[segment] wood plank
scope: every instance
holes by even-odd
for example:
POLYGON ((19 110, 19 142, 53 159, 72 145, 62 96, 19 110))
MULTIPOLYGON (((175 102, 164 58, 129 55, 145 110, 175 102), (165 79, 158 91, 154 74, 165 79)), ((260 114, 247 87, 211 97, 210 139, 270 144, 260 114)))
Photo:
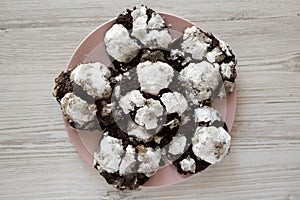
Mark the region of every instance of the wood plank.
POLYGON ((233 137, 231 154, 222 162, 179 184, 161 188, 144 188, 140 191, 122 192, 114 190, 81 158, 69 141, 62 122, 59 107, 51 95, 54 77, 65 67, 71 54, 83 38, 99 25, 121 12, 124 9, 142 1, 100 1, 96 0, 76 1, 1 0, 0 5, 0 186, 0 199, 154 199, 233 199, 295 200, 300 199, 300 135, 299 131, 300 113, 300 22, 300 4, 298 0, 258 1, 237 0, 225 1, 198 1, 194 0, 184 1, 146 1, 155 10, 177 14, 195 23, 204 29, 212 32, 231 45, 238 58, 238 106, 236 119, 232 133, 233 137))

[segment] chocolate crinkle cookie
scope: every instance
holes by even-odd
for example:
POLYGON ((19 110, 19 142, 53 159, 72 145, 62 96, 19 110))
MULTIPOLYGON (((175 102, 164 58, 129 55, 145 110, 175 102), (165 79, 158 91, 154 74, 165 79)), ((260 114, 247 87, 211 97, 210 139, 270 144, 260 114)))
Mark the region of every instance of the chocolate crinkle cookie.
POLYGON ((211 106, 215 99, 225 99, 227 95, 234 91, 236 75, 236 58, 229 46, 211 34, 203 31, 195 26, 187 27, 179 38, 173 38, 170 29, 162 16, 146 6, 138 6, 122 12, 105 34, 104 41, 106 50, 113 65, 107 66, 99 62, 80 64, 73 69, 62 72, 55 80, 55 86, 53 94, 60 106, 65 118, 73 128, 81 130, 101 130, 102 134, 97 151, 94 154, 94 166, 108 183, 121 190, 128 189, 137 189, 153 176, 160 168, 168 164, 174 164, 181 175, 194 174, 206 169, 210 165, 220 162, 229 152, 231 139, 226 125, 218 111, 211 106))

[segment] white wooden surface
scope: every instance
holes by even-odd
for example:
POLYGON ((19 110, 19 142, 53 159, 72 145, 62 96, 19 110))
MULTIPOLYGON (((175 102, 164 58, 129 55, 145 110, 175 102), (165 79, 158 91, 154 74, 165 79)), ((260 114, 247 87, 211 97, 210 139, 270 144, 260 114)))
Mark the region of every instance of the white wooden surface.
POLYGON ((198 1, 194 0, 186 1, 115 1, 91 0, 87 1, 73 0, 58 1, 24 0, 0 0, 0 199, 142 199, 226 199, 300 200, 300 194, 300 10, 300 0, 264 0, 198 1), (211 31, 230 44, 237 55, 239 63, 238 78, 238 106, 236 119, 232 133, 233 137, 231 154, 221 163, 212 167, 184 182, 176 185, 162 188, 144 188, 140 191, 130 192, 120 192, 107 185, 103 179, 81 158, 69 141, 62 122, 59 108, 51 94, 54 78, 66 65, 74 49, 87 34, 99 25, 118 14, 125 8, 144 3, 158 11, 168 12, 179 15, 194 22, 207 31, 211 31))

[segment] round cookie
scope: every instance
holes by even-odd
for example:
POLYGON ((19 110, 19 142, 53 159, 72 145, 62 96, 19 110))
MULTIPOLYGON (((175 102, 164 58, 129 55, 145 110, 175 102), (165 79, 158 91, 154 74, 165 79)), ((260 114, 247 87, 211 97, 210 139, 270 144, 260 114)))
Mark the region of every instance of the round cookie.
POLYGON ((55 87, 53 93, 53 95, 59 103, 64 114, 66 119, 68 120, 71 126, 77 129, 94 130, 99 128, 99 126, 96 115, 98 115, 99 105, 98 107, 99 101, 103 101, 109 99, 111 95, 112 88, 109 79, 111 76, 111 72, 109 68, 103 64, 98 62, 93 63, 80 64, 72 70, 69 70, 60 74, 55 80, 55 87))
POLYGON ((89 129, 97 126, 98 122, 97 123, 96 116, 97 108, 95 104, 89 104, 73 93, 67 93, 60 101, 62 110, 71 125, 75 128, 80 128, 89 129))
POLYGON ((142 48, 146 48, 153 49, 159 48, 168 49, 168 48, 172 41, 172 38, 166 25, 164 20, 161 16, 151 9, 144 5, 135 7, 131 10, 128 9, 119 15, 116 21, 116 24, 120 24, 128 30, 132 38, 136 39, 142 48))
POLYGON ((195 133, 199 127, 208 127, 213 126, 217 128, 221 127, 227 131, 226 123, 222 121, 220 113, 215 109, 211 107, 207 106, 195 107, 190 107, 186 112, 187 116, 189 120, 182 121, 182 122, 178 130, 178 134, 174 137, 173 137, 171 142, 167 145, 164 148, 169 161, 177 163, 188 156, 194 158, 189 149, 191 147, 193 138, 195 133))
POLYGON ((142 58, 143 50, 150 50, 150 51, 158 49, 162 50, 166 49, 167 51, 173 39, 162 17, 154 11, 142 5, 133 8, 132 10, 128 9, 122 13, 118 16, 115 23, 107 32, 104 39, 106 49, 114 65, 114 70, 117 75, 121 73, 125 72, 135 67, 139 62, 142 58), (114 48, 117 46, 119 48, 114 48))
POLYGON ((106 180, 110 184, 119 189, 136 189, 146 182, 157 171, 161 165, 162 154, 160 148, 145 147, 141 145, 134 147, 131 145, 124 145, 121 139, 109 136, 106 132, 100 142, 99 148, 94 154, 94 166, 99 172, 106 180))
POLYGON ((209 93, 204 95, 206 87, 193 88, 201 92, 202 96, 200 99, 198 94, 195 98, 201 103, 205 103, 205 101, 211 101, 211 98, 225 98, 227 93, 233 92, 235 85, 235 80, 237 75, 236 70, 236 66, 237 62, 235 56, 232 51, 230 47, 224 42, 215 37, 213 34, 205 32, 195 26, 191 27, 187 27, 184 31, 183 36, 175 40, 171 46, 171 60, 181 64, 176 67, 181 71, 182 70, 191 63, 211 63, 215 68, 219 70, 221 80, 219 80, 219 84, 211 88, 207 88, 209 91, 209 93))
MULTIPOLYGON (((229 152, 231 138, 227 131, 222 127, 217 128, 214 126, 209 126, 207 127, 198 127, 195 132, 192 138, 192 144, 190 144, 186 151, 178 157, 179 158, 172 163, 177 167, 177 172, 183 175, 190 174, 194 174, 200 172, 206 168, 210 165, 219 162, 224 159, 224 158, 229 152)), ((173 153, 171 149, 169 149, 169 153, 173 153)))

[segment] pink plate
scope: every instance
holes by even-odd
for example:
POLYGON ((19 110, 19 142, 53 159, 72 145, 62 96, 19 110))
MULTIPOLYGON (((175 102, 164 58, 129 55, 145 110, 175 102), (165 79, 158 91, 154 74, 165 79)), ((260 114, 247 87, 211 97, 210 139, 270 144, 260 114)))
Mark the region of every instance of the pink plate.
MULTIPOLYGON (((71 69, 81 63, 92 62, 98 61, 108 65, 112 64, 106 52, 105 47, 103 42, 106 31, 112 26, 116 19, 113 19, 100 26, 87 36, 78 47, 73 54, 66 68, 71 69)), ((91 132, 85 131, 78 131, 70 127, 67 121, 64 120, 67 131, 70 139, 73 144, 82 157, 88 162, 90 166, 93 166, 93 153, 97 148, 101 136, 100 131, 91 132)), ((182 176, 177 173, 176 168, 172 165, 167 165, 161 169, 143 185, 147 187, 164 186, 179 183, 190 176, 182 176)), ((214 107, 218 109, 222 115, 228 127, 229 131, 231 131, 233 124, 236 110, 237 96, 236 90, 231 95, 227 97, 226 101, 222 101, 214 103, 214 107)), ((174 39, 180 37, 185 28, 194 25, 194 24, 184 19, 177 16, 165 13, 160 13, 164 18, 174 39)))

